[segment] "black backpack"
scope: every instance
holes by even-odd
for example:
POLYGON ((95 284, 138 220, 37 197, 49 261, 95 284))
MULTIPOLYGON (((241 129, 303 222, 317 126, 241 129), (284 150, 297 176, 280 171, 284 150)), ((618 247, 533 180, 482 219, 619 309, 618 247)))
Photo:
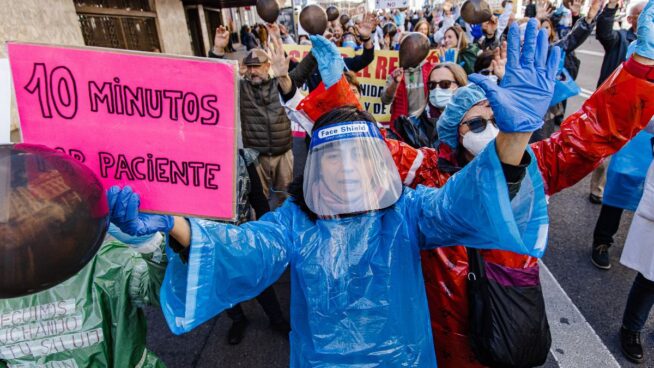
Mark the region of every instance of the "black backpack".
POLYGON ((538 276, 538 267, 522 270, 509 268, 493 263, 486 263, 478 250, 467 248, 469 261, 468 288, 470 315, 470 333, 472 349, 479 362, 492 368, 523 368, 544 365, 551 345, 551 336, 546 314, 544 300, 538 276))

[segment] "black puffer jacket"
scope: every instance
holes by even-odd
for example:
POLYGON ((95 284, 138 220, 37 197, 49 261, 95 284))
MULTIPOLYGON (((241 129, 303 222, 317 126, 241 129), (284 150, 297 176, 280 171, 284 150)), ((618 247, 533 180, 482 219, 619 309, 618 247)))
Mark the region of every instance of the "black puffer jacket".
MULTIPOLYGON (((244 147, 252 148, 265 155, 278 155, 286 153, 292 146, 292 139, 291 124, 281 103, 277 79, 273 78, 260 85, 254 85, 249 81, 244 79, 240 80, 240 109, 241 125, 244 147)), ((303 85, 312 73, 317 64, 315 59, 310 53, 288 74, 296 85, 303 85)))
MULTIPOLYGON (((292 139, 291 124, 280 101, 280 93, 278 89, 278 82, 276 78, 272 78, 258 86, 245 79, 241 79, 239 85, 239 101, 242 137, 245 148, 251 148, 265 155, 282 155, 292 148, 292 139)), ((295 84, 300 86, 305 83, 316 67, 317 63, 313 55, 309 54, 288 74, 295 84)), ((210 57, 222 57, 209 52, 210 57)))
POLYGON ((244 147, 254 149, 264 155, 280 155, 291 149, 292 144, 291 125, 284 109, 280 102, 278 88, 278 83, 276 79, 272 78, 260 85, 254 85, 243 78, 240 82, 240 106, 241 128, 244 147))

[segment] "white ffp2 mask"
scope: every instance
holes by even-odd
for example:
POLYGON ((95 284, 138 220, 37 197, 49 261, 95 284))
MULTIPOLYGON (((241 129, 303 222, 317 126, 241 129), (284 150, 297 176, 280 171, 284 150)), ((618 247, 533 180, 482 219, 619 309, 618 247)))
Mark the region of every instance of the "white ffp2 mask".
POLYGON ((470 131, 466 133, 463 137, 463 146, 474 155, 476 156, 499 134, 499 130, 494 124, 488 123, 484 131, 477 133, 470 131))

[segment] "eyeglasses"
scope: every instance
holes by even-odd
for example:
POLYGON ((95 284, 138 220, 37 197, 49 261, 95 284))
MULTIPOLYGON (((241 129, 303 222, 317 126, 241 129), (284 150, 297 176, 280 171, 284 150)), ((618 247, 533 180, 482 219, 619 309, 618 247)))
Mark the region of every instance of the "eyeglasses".
POLYGON ((441 81, 429 81, 427 85, 428 85, 428 89, 431 90, 435 89, 437 86, 442 89, 448 89, 451 87, 452 83, 457 84, 456 81, 447 80, 443 80, 441 81))
POLYGON ((467 124, 471 132, 478 133, 483 132, 486 128, 489 122, 495 126, 495 122, 494 118, 489 119, 485 119, 481 117, 476 117, 461 123, 462 124, 467 124))
POLYGON ((488 69, 484 69, 479 71, 479 74, 486 76, 488 76, 492 74, 493 73, 492 70, 488 69))

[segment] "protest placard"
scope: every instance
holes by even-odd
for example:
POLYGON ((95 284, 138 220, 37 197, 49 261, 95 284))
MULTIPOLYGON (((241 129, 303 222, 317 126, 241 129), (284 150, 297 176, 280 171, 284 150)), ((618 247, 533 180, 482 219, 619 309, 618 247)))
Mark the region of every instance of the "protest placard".
POLYGON ((375 0, 375 9, 387 9, 404 8, 408 8, 409 6, 409 0, 375 0))
MULTIPOLYGON (((367 67, 356 73, 357 78, 361 85, 361 102, 365 109, 375 117, 376 121, 384 125, 389 125, 391 116, 390 105, 384 105, 381 100, 381 94, 385 86, 388 75, 394 70, 399 67, 399 55, 398 51, 376 50, 374 59, 367 67)), ((303 45, 284 45, 284 48, 288 55, 297 60, 304 58, 311 51, 311 46, 303 45)), ((343 57, 350 57, 360 54, 362 51, 355 52, 352 48, 338 48, 343 57)), ((431 50, 425 61, 433 64, 438 63, 438 55, 437 50, 431 50)), ((294 126, 294 135, 299 134, 295 129, 302 129, 298 126, 294 126)))
POLYGON ((106 188, 112 185, 130 185, 141 197, 141 209, 149 211, 224 219, 235 218, 237 66, 233 62, 93 48, 71 48, 21 43, 8 43, 8 50, 24 142, 43 144, 69 154, 83 162, 96 173, 106 188))
POLYGON ((9 143, 10 141, 11 117, 10 109, 11 99, 11 89, 10 84, 11 79, 8 59, 4 58, 0 60, 0 144, 9 143))

